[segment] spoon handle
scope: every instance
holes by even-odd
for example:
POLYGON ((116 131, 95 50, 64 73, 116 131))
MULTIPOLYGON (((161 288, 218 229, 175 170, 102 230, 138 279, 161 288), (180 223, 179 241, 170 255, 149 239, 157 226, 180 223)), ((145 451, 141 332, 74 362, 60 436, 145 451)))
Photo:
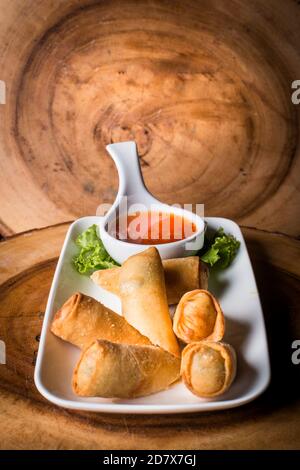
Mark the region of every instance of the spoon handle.
POLYGON ((119 177, 119 187, 118 198, 123 196, 142 195, 148 190, 146 190, 139 162, 136 143, 132 140, 127 142, 121 142, 107 145, 106 148, 116 165, 119 177))

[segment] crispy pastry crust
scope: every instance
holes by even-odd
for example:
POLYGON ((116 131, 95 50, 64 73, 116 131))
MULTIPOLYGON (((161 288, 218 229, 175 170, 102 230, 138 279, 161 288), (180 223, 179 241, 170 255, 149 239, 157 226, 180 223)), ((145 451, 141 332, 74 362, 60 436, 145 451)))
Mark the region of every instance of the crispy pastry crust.
POLYGON ((118 343, 137 344, 143 345, 147 344, 151 344, 150 340, 144 336, 132 326, 121 316, 109 309, 99 302, 90 297, 80 293, 74 293, 63 305, 58 311, 55 316, 50 330, 57 336, 83 349, 96 339, 104 339, 118 343))
POLYGON ((223 312, 218 302, 215 298, 209 291, 202 289, 196 289, 185 294, 181 299, 176 309, 173 321, 173 328, 176 336, 186 343, 205 340, 210 341, 221 341, 225 332, 225 320, 223 312), (194 305, 193 309, 190 308, 190 304, 192 301, 194 305), (211 325, 210 331, 208 334, 209 322, 211 325), (204 301, 205 297, 207 297, 206 306, 204 301), (201 299, 196 297, 201 293, 201 299))
POLYGON ((151 247, 142 252, 128 258, 124 263, 120 272, 120 279, 119 283, 122 306, 122 314, 128 322, 144 335, 149 338, 152 344, 162 348, 178 357, 180 356, 180 352, 177 340, 173 330, 167 300, 163 268, 160 256, 158 251, 155 247, 151 247))
MULTIPOLYGON (((168 303, 169 305, 178 303, 181 297, 188 291, 195 289, 207 289, 208 285, 208 269, 205 263, 203 263, 197 255, 184 258, 177 258, 165 260, 162 261, 165 277, 166 288, 168 303)), ((119 278, 122 267, 117 267, 109 269, 96 271, 91 275, 91 279, 99 286, 113 293, 120 297, 119 278)))
POLYGON ((98 340, 94 342, 82 353, 73 375, 73 389, 76 394, 82 396, 94 396, 110 398, 133 398, 148 395, 166 389, 180 377, 180 359, 158 347, 152 346, 139 346, 113 343, 105 340, 98 340))
POLYGON ((185 347, 182 352, 181 373, 183 381, 189 390, 194 394, 202 398, 209 398, 221 395, 227 391, 231 385, 236 375, 236 354, 231 345, 222 342, 200 341, 201 342, 192 343, 185 347), (197 368, 197 361, 199 364, 200 355, 202 355, 209 351, 209 348, 219 353, 220 361, 222 361, 222 367, 226 373, 219 378, 223 385, 218 389, 213 392, 209 391, 209 386, 205 393, 206 382, 201 383, 201 390, 195 386, 201 379, 202 371, 200 367, 197 368))

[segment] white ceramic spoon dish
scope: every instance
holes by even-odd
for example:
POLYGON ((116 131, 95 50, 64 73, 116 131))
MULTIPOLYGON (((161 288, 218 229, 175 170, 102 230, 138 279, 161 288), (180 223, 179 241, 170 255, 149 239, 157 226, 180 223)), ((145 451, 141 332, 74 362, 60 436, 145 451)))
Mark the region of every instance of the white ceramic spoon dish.
POLYGON ((220 218, 206 218, 209 228, 216 229, 222 226, 226 232, 231 233, 242 242, 237 256, 229 268, 210 277, 209 288, 220 301, 226 318, 226 334, 224 340, 233 345, 237 352, 238 366, 237 376, 231 388, 225 395, 209 400, 197 398, 181 383, 177 383, 165 391, 138 399, 116 400, 97 398, 80 398, 72 392, 71 381, 73 370, 80 353, 79 349, 53 335, 49 330, 56 310, 75 292, 80 291, 95 298, 120 314, 120 302, 118 298, 94 284, 89 277, 81 275, 72 266, 72 258, 78 249, 75 244, 76 236, 93 224, 101 224, 99 217, 86 217, 77 220, 70 226, 60 255, 49 296, 44 319, 34 377, 37 388, 44 397, 55 404, 66 408, 99 412, 140 414, 151 413, 181 413, 217 410, 236 407, 251 401, 264 391, 270 381, 270 366, 263 314, 252 268, 245 243, 239 227, 231 220, 220 218))
POLYGON ((196 253, 203 246, 205 226, 203 219, 196 214, 181 208, 168 205, 161 202, 151 195, 145 186, 140 168, 136 145, 134 141, 125 142, 108 145, 106 149, 113 159, 116 165, 119 176, 119 190, 115 201, 111 208, 99 224, 99 228, 100 236, 106 249, 113 259, 121 264, 130 256, 144 250, 151 245, 130 243, 118 239, 111 235, 109 227, 116 220, 116 214, 119 210, 121 215, 125 212, 131 213, 136 212, 150 211, 154 206, 156 211, 160 211, 166 214, 172 213, 182 217, 195 225, 196 230, 192 235, 187 238, 164 244, 155 244, 159 252, 162 259, 190 256, 196 253))

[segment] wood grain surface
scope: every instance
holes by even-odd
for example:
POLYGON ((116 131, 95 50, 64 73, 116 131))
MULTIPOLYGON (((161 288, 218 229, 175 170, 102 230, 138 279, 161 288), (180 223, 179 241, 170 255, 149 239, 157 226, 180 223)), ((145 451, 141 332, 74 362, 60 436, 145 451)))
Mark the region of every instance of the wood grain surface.
POLYGON ((206 214, 229 217, 245 225, 299 236, 299 190, 296 176, 299 171, 299 107, 291 103, 292 81, 300 78, 300 8, 297 1, 265 0, 150 0, 111 0, 107 1, 67 0, 39 1, 33 0, 0 0, 0 70, 7 87, 7 104, 0 106, 0 222, 3 235, 68 221, 82 215, 93 215, 100 202, 112 202, 116 194, 118 182, 116 169, 104 149, 106 144, 122 140, 136 139, 146 184, 157 197, 169 203, 205 203, 206 214))
POLYGON ((69 411, 56 407, 45 400, 36 390, 33 380, 34 367, 45 306, 56 262, 68 225, 64 224, 18 235, 0 243, 0 307, 1 337, 7 344, 7 365, 0 365, 0 448, 11 449, 140 449, 259 449, 291 449, 300 447, 300 420, 299 367, 291 363, 292 341, 300 338, 299 283, 299 264, 295 255, 299 252, 299 242, 284 235, 273 235, 257 230, 243 228, 262 298, 269 341, 272 367, 272 382, 267 391, 257 400, 240 408, 218 412, 160 416, 116 415, 69 411))
POLYGON ((300 106, 291 103, 292 81, 300 78, 300 6, 297 0, 106 0, 0 0, 0 79, 6 83, 6 105, 0 104, 0 241, 0 319, 0 337, 7 345, 7 365, 0 365, 0 449, 125 449, 215 449, 300 448, 299 367, 291 363, 291 341, 300 338, 299 225, 300 106), (253 263, 263 304, 271 354, 272 380, 270 387, 260 398, 241 408, 212 413, 160 416, 105 415, 64 410, 47 403, 34 387, 33 374, 44 310, 56 263, 69 222, 80 216, 93 215, 100 203, 113 201, 117 191, 118 177, 113 163, 104 150, 106 143, 136 139, 145 183, 157 198, 169 203, 205 203, 205 215, 229 217, 241 224, 253 263))

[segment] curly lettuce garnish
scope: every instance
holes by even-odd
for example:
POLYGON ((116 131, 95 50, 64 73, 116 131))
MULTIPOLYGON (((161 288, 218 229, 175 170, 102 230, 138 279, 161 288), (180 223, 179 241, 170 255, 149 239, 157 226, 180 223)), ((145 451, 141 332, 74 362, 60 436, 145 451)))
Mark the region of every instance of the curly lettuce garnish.
POLYGON ((205 243, 203 249, 199 253, 201 260, 213 267, 220 269, 224 269, 228 267, 231 263, 235 257, 240 246, 240 243, 233 235, 225 233, 223 228, 220 227, 210 239, 206 238, 205 243))
POLYGON ((97 233, 97 226, 94 224, 78 236, 75 243, 80 249, 79 253, 73 257, 73 263, 77 271, 81 274, 92 274, 94 271, 102 269, 112 268, 119 265, 110 257, 97 233))

